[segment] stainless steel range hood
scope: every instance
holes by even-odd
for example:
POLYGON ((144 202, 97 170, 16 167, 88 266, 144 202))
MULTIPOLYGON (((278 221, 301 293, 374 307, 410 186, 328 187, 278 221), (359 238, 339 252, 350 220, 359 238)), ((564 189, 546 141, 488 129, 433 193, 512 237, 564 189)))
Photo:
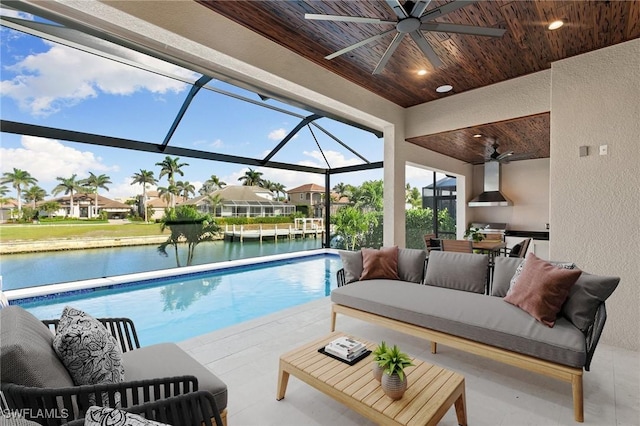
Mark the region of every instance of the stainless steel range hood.
POLYGON ((500 162, 491 159, 484 164, 484 191, 468 203, 469 207, 502 206, 508 206, 512 205, 512 202, 500 192, 500 162))

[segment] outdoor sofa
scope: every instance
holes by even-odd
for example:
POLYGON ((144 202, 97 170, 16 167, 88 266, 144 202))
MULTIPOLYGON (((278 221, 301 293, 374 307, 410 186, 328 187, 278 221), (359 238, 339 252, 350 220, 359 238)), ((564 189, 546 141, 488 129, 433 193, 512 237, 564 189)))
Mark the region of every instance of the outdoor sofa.
MULTIPOLYGON (((16 411, 41 424, 57 425, 83 418, 88 408, 93 405, 100 405, 130 409, 152 402, 204 390, 211 396, 210 403, 220 415, 215 415, 225 426, 227 422, 227 386, 214 374, 173 343, 161 343, 141 348, 133 321, 125 318, 98 318, 108 333, 115 338, 114 344, 121 350, 121 357, 111 363, 122 367, 124 371, 124 380, 117 383, 83 384, 77 386, 72 377, 74 371, 66 366, 54 349, 54 336, 60 320, 39 320, 20 306, 10 306, 0 309, 0 369, 1 387, 4 400, 10 410, 16 411)), ((86 345, 81 350, 73 350, 75 356, 93 350, 86 345)), ((84 340, 86 335, 71 335, 75 340, 84 340)))
MULTIPOLYGON (((392 248, 383 248, 376 254, 365 248, 360 252, 340 252, 344 267, 338 273, 338 288, 332 291, 331 331, 335 331, 337 314, 343 314, 431 341, 431 352, 435 354, 438 343, 571 383, 575 420, 580 422, 584 420, 582 378, 583 370, 588 370, 606 319, 605 301, 616 288, 620 278, 592 275, 585 272, 567 273, 554 270, 569 269, 576 265, 556 262, 548 273, 571 274, 575 284, 569 285, 552 328, 521 308, 505 301, 513 279, 519 276, 530 277, 532 268, 541 261, 530 254, 526 259, 503 257, 496 257, 493 270, 489 269, 489 259, 487 255, 432 251, 425 263, 426 254, 421 250, 397 249, 397 279, 375 278, 382 275, 380 269, 392 270, 386 263, 385 257, 392 248)), ((528 296, 527 303, 537 298, 528 296)), ((558 288, 551 284, 553 292, 558 288)))

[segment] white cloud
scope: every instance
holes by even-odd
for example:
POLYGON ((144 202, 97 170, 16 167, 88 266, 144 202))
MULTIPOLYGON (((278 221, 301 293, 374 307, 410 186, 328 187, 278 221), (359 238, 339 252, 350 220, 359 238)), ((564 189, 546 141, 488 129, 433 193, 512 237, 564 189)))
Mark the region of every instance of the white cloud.
POLYGON ((33 20, 33 15, 20 11, 12 9, 4 8, 0 7, 0 16, 4 16, 22 19, 27 20, 33 20))
POLYGON ((213 141, 210 141, 202 139, 201 140, 197 140, 192 144, 196 147, 199 147, 199 149, 220 149, 225 147, 224 143, 221 139, 217 139, 213 141))
MULTIPOLYGON (((345 158, 343 154, 336 151, 328 150, 323 152, 331 168, 337 168, 352 165, 360 164, 363 162, 358 158, 353 158, 349 159, 345 158)), ((314 159, 312 160, 304 160, 299 162, 298 164, 313 167, 327 168, 327 165, 321 152, 316 150, 312 151, 304 151, 303 154, 314 159)))
MULTIPOLYGON (((0 89, 4 96, 10 97, 17 101, 21 109, 35 116, 45 116, 56 112, 67 106, 75 105, 86 99, 97 97, 101 93, 115 95, 128 95, 144 90, 157 94, 182 91, 187 87, 184 83, 100 57, 61 45, 45 42, 52 47, 48 51, 30 55, 16 63, 5 67, 9 71, 17 74, 13 79, 0 81, 0 89)), ((168 69, 174 73, 183 75, 189 72, 179 68, 138 54, 140 62, 151 63, 154 67, 168 69)))
POLYGON ((103 159, 88 151, 83 151, 67 146, 56 140, 30 136, 21 136, 21 148, 0 148, 0 171, 4 173, 16 168, 27 171, 38 180, 38 184, 46 189, 45 185, 55 183, 55 177, 69 177, 73 174, 77 174, 79 179, 89 176, 89 171, 99 174, 118 171, 119 167, 103 164, 103 159))
MULTIPOLYGON (((290 132, 283 128, 279 128, 270 132, 268 135, 268 139, 276 141, 280 141, 290 132)), ((297 132, 293 137, 292 139, 294 139, 298 137, 298 136, 297 132)))

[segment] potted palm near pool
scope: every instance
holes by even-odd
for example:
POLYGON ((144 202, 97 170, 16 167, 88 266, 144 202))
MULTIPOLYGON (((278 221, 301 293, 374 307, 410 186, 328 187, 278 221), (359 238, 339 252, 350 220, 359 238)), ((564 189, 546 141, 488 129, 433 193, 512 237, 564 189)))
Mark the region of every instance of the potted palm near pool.
POLYGON ((383 370, 381 382, 382 388, 386 395, 395 400, 402 398, 403 395, 407 388, 407 378, 404 369, 414 365, 409 356, 401 351, 395 344, 392 348, 387 348, 386 352, 379 356, 378 364, 383 370))

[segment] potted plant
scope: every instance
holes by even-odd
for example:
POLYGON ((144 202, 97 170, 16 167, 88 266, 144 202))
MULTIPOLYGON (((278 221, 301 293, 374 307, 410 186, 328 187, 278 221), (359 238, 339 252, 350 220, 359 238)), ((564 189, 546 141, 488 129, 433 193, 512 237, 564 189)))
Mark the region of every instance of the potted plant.
POLYGON ((379 361, 381 360, 383 355, 388 351, 388 347, 384 341, 383 341, 372 351, 373 359, 372 371, 375 379, 380 382, 382 377, 383 372, 384 368, 379 365, 379 361))
POLYGON ((479 228, 471 227, 465 232, 464 237, 465 238, 469 239, 475 242, 479 242, 483 240, 484 236, 479 228))
POLYGON ((392 348, 388 348, 384 354, 380 355, 379 366, 383 368, 384 372, 381 381, 382 388, 386 395, 395 400, 400 399, 403 395, 407 388, 407 378, 404 370, 406 367, 414 365, 409 356, 401 351, 395 344, 392 348))

